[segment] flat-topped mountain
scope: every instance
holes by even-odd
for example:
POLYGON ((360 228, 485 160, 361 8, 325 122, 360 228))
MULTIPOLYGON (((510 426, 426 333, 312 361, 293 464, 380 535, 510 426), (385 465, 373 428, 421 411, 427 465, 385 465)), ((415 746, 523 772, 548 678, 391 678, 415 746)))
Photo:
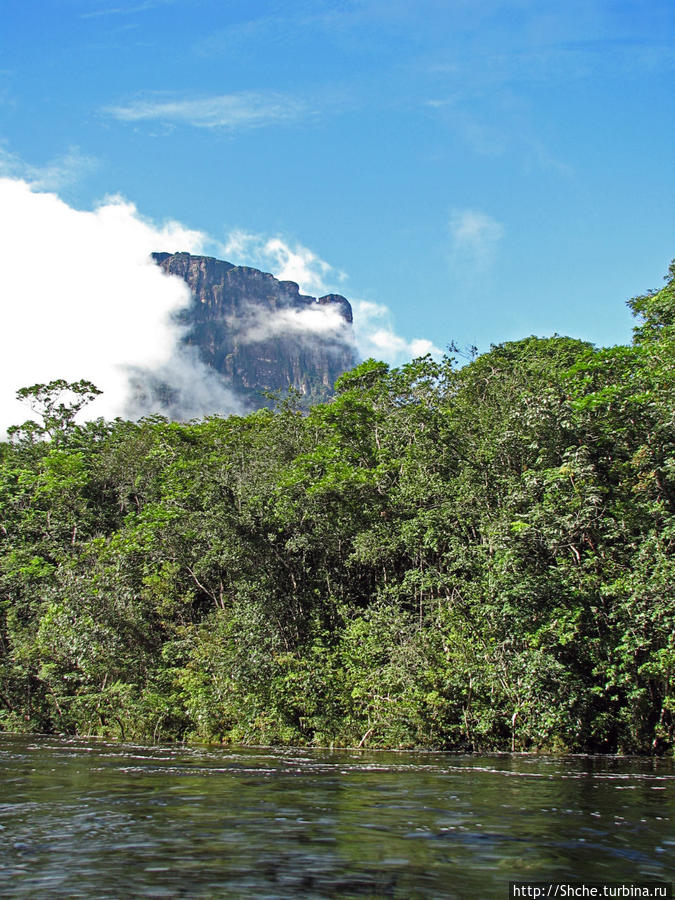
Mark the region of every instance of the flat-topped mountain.
POLYGON ((317 298, 302 294, 296 282, 279 280, 272 275, 250 267, 238 266, 210 257, 192 255, 184 252, 175 253, 153 252, 154 261, 168 274, 180 276, 192 290, 192 303, 181 313, 180 320, 185 329, 183 342, 196 348, 202 361, 222 375, 235 392, 250 406, 258 407, 266 403, 263 392, 296 388, 309 404, 330 397, 335 379, 356 363, 352 331, 352 310, 347 298, 337 294, 330 294, 317 298))

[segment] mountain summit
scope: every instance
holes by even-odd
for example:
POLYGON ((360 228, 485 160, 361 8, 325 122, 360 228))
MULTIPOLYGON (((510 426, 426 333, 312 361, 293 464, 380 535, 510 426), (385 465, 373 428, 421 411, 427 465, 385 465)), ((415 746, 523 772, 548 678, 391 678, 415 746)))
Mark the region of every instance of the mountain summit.
POLYGON ((352 309, 347 299, 339 294, 330 294, 317 298, 302 294, 296 282, 279 280, 269 273, 209 257, 180 253, 157 252, 152 254, 154 261, 169 275, 180 276, 191 289, 193 301, 180 315, 179 320, 184 329, 183 343, 195 347, 203 362, 221 375, 247 406, 259 407, 265 404, 264 392, 297 389, 308 404, 330 397, 335 379, 356 363, 352 326, 352 309))

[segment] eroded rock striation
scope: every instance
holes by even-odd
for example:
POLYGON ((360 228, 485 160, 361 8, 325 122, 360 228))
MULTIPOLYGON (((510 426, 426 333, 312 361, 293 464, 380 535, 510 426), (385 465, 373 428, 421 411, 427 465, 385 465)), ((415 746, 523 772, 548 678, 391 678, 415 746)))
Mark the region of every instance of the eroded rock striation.
POLYGON ((222 375, 251 408, 266 404, 264 393, 297 389, 308 404, 329 398, 336 378, 356 363, 352 332, 352 309, 347 299, 336 293, 317 298, 302 294, 296 282, 279 280, 269 273, 209 257, 180 253, 156 252, 152 257, 167 274, 180 276, 192 290, 193 302, 181 313, 180 322, 185 328, 184 341, 197 349, 201 360, 222 375))

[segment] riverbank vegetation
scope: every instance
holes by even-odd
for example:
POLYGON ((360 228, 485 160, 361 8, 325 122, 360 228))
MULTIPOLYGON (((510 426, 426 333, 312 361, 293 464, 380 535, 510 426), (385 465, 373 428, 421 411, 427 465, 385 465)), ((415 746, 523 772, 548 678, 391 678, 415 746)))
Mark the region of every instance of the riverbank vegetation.
POLYGON ((672 752, 675 734, 675 517, 675 270, 662 290, 630 301, 637 323, 632 344, 603 350, 567 337, 528 338, 494 347, 460 368, 453 358, 417 360, 396 370, 371 359, 339 379, 335 400, 302 413, 291 399, 249 415, 178 424, 161 419, 73 424, 76 407, 95 393, 94 385, 56 383, 24 389, 41 420, 14 429, 0 450, 0 728, 139 739, 485 750, 672 752))

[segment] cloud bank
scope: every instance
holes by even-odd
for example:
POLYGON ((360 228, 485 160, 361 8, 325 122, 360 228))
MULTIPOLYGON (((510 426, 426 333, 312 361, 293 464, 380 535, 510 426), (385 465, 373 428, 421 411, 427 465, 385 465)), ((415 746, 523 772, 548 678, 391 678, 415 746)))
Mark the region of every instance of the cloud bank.
POLYGON ((74 209, 54 194, 37 191, 24 180, 0 177, 0 246, 3 256, 2 293, 0 297, 0 429, 23 422, 31 412, 14 398, 17 388, 58 378, 70 381, 88 379, 105 392, 89 407, 88 416, 116 417, 162 411, 151 397, 151 384, 160 382, 170 385, 172 399, 164 411, 175 418, 186 418, 208 412, 238 410, 235 400, 219 379, 179 343, 181 331, 171 318, 191 301, 188 287, 179 279, 167 278, 148 256, 155 249, 169 246, 201 253, 206 237, 173 221, 159 226, 142 218, 132 204, 113 196, 92 212, 74 209))

